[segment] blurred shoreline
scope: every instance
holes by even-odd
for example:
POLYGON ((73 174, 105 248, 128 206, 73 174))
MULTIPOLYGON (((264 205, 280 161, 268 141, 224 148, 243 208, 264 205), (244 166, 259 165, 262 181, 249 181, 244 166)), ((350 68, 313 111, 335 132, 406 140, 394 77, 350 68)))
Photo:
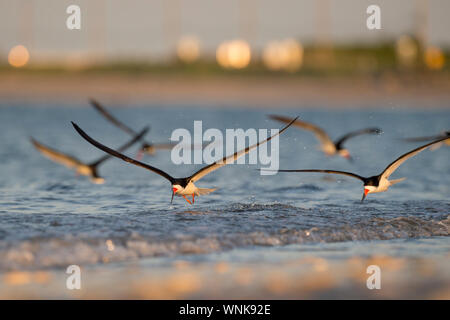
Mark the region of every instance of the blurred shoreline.
POLYGON ((375 75, 329 76, 302 76, 270 75, 262 76, 235 74, 215 75, 163 74, 80 73, 62 72, 63 73, 3 72, 0 76, 0 99, 4 102, 82 104, 88 106, 87 99, 93 97, 113 106, 125 106, 143 102, 148 106, 168 106, 181 104, 186 105, 190 104, 211 107, 215 106, 269 108, 287 107, 340 108, 393 108, 402 107, 426 109, 450 108, 450 79, 446 73, 401 74, 387 73, 375 75))
POLYGON ((314 244, 236 249, 221 253, 202 255, 190 255, 134 260, 124 263, 109 263, 81 266, 81 290, 68 290, 65 286, 67 275, 64 268, 32 271, 12 271, 0 273, 0 299, 30 299, 54 298, 73 299, 445 299, 450 299, 449 287, 450 279, 449 265, 450 255, 444 251, 449 242, 448 237, 430 237, 432 238, 314 244), (369 290, 366 285, 371 274, 367 272, 367 266, 376 265, 381 269, 381 290, 369 290), (430 248, 440 248, 441 252, 431 252, 430 248))

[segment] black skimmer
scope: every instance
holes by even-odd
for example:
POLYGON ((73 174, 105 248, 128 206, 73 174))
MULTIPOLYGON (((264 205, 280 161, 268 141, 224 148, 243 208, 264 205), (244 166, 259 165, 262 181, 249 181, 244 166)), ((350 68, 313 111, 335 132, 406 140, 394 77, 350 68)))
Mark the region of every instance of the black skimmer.
POLYGON ((364 185, 364 192, 361 201, 362 202, 369 193, 375 193, 387 191, 389 187, 404 180, 406 178, 402 178, 393 180, 387 180, 398 168, 403 162, 416 155, 422 151, 439 143, 446 143, 450 142, 450 138, 442 138, 417 148, 409 152, 404 154, 388 165, 381 174, 369 177, 364 177, 350 172, 331 170, 314 169, 296 170, 276 170, 279 172, 309 172, 324 173, 346 175, 361 180, 364 185))
MULTIPOLYGON (((431 141, 442 138, 450 137, 450 131, 444 131, 439 134, 434 136, 415 137, 411 138, 403 138, 402 140, 409 142, 420 142, 431 141)), ((431 149, 431 150, 435 150, 441 147, 444 143, 449 146, 450 146, 450 140, 434 145, 431 149)))
MULTIPOLYGON (((75 170, 77 175, 81 175, 88 176, 93 183, 98 184, 103 184, 105 180, 98 175, 98 166, 108 159, 112 157, 111 155, 106 155, 95 161, 90 163, 85 163, 81 161, 73 156, 66 154, 62 153, 40 143, 31 137, 30 139, 35 148, 46 157, 55 162, 63 165, 71 169, 75 170)), ((117 150, 124 151, 130 147, 143 137, 148 131, 148 127, 146 127, 131 140, 122 146, 117 150)))
MULTIPOLYGON (((313 132, 321 144, 320 148, 327 156, 331 156, 338 155, 350 160, 352 159, 350 154, 348 150, 343 146, 344 142, 353 137, 365 134, 381 134, 382 130, 378 128, 367 128, 351 132, 341 137, 335 141, 331 140, 328 134, 321 128, 315 125, 301 120, 296 120, 293 125, 306 130, 313 132)), ((274 115, 269 115, 270 118, 285 123, 289 122, 293 119, 286 117, 274 115)))
POLYGON ((117 151, 110 148, 93 139, 82 130, 79 126, 72 122, 72 124, 77 132, 86 140, 93 145, 107 153, 137 166, 139 166, 151 171, 167 179, 172 184, 172 193, 171 204, 175 195, 182 196, 188 203, 193 204, 195 201, 195 196, 205 195, 210 193, 217 189, 199 188, 193 184, 208 174, 226 165, 232 163, 239 158, 256 148, 260 145, 269 141, 274 137, 277 136, 286 130, 297 118, 296 118, 277 133, 264 140, 221 159, 200 169, 190 176, 182 178, 175 178, 163 171, 157 168, 126 156, 117 151), (185 197, 187 196, 192 196, 192 202, 185 197))
MULTIPOLYGON (((132 136, 135 136, 137 133, 132 129, 120 121, 116 118, 110 113, 97 101, 93 99, 88 100, 94 108, 108 120, 123 131, 127 133, 132 136)), ((142 141, 142 145, 138 154, 138 158, 141 159, 143 152, 150 155, 154 155, 157 150, 171 150, 177 143, 151 143, 146 141, 142 141)))

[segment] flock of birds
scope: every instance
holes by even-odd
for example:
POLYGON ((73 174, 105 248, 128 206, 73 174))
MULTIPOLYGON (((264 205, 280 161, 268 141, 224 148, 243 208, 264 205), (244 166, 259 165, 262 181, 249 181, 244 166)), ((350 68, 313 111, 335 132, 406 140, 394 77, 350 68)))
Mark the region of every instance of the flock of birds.
MULTIPOLYGON (((304 130, 311 131, 316 136, 320 143, 320 148, 327 156, 340 156, 351 161, 352 159, 349 151, 344 147, 344 143, 349 139, 357 136, 371 134, 382 134, 381 128, 367 128, 351 132, 333 141, 323 129, 313 124, 294 118, 271 115, 270 118, 287 124, 279 132, 266 139, 203 167, 188 177, 176 178, 164 171, 140 161, 144 154, 153 155, 158 150, 170 150, 176 145, 172 143, 151 143, 143 139, 148 130, 148 126, 138 132, 118 120, 99 103, 94 100, 90 100, 91 105, 102 115, 114 125, 132 137, 128 142, 116 149, 109 148, 91 137, 76 124, 72 122, 73 127, 88 142, 107 154, 94 162, 85 163, 73 156, 55 150, 31 138, 31 142, 38 151, 51 160, 74 170, 77 175, 88 176, 93 183, 99 184, 104 183, 104 179, 98 175, 98 166, 112 157, 116 157, 125 161, 153 172, 168 180, 172 187, 172 202, 175 195, 182 197, 190 204, 195 203, 195 196, 206 195, 217 189, 207 188, 200 188, 193 184, 210 173, 226 165, 231 163, 275 137, 281 134, 292 125, 304 130), (142 143, 136 159, 123 155, 124 151, 138 142, 142 143), (186 197, 191 196, 192 201, 186 197)), ((450 130, 434 136, 409 138, 403 140, 414 142, 432 141, 402 155, 386 167, 380 174, 369 177, 364 177, 351 172, 322 169, 309 169, 275 170, 279 172, 311 172, 344 175, 361 180, 364 186, 362 202, 369 193, 375 193, 387 191, 389 187, 405 179, 405 178, 389 180, 389 178, 400 165, 408 159, 428 148, 436 149, 443 144, 450 145, 450 130)))

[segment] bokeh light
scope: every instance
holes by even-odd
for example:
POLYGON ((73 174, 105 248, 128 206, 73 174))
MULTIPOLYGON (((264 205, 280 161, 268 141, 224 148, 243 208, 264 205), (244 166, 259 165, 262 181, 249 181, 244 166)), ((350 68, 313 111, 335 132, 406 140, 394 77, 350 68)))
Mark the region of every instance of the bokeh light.
POLYGON ((200 42, 198 38, 194 36, 185 36, 180 39, 177 46, 177 57, 182 61, 186 63, 192 63, 198 60, 200 56, 200 42))
POLYGON ((427 67, 430 69, 434 70, 438 70, 442 69, 445 63, 445 58, 443 53, 441 49, 437 47, 431 46, 426 49, 424 55, 424 61, 427 67))
POLYGON ((297 41, 293 39, 288 39, 286 40, 269 42, 264 49, 262 58, 265 65, 268 69, 273 70, 284 70, 288 71, 293 72, 297 71, 301 66, 303 62, 303 48, 301 44, 297 41))
POLYGON ((417 42, 411 37, 406 35, 402 35, 396 42, 396 53, 398 61, 401 66, 410 67, 414 65, 417 61, 418 54, 419 50, 417 42))
POLYGON ((251 50, 249 45, 246 41, 242 40, 232 40, 234 41, 223 42, 218 48, 216 52, 216 58, 219 65, 225 68, 241 69, 247 67, 251 60, 251 50))
POLYGON ((30 57, 30 55, 26 47, 22 45, 17 45, 12 48, 9 52, 8 57, 8 61, 11 66, 16 67, 21 67, 25 66, 28 62, 30 57))

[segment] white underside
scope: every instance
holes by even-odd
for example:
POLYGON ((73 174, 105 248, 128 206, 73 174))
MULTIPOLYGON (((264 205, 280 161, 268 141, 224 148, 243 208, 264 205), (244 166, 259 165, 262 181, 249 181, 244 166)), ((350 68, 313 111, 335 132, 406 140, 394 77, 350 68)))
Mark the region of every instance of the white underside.
POLYGON ((92 176, 92 170, 89 166, 81 165, 76 168, 76 172, 81 175, 88 176, 92 176))
POLYGON ((78 166, 76 169, 76 173, 80 175, 86 176, 90 178, 92 183, 97 184, 102 184, 106 181, 102 178, 93 176, 92 168, 88 166, 82 165, 83 166, 78 166))
POLYGON ((319 146, 319 149, 325 153, 326 155, 331 156, 335 155, 337 151, 334 145, 330 145, 326 144, 328 145, 323 145, 319 146))
POLYGON ((182 187, 178 185, 176 185, 172 186, 178 189, 175 195, 179 196, 194 195, 199 196, 208 194, 217 189, 215 188, 210 189, 208 188, 199 188, 194 185, 195 184, 191 182, 190 181, 186 187, 187 188, 182 188, 182 187))
POLYGON ((407 178, 402 178, 390 181, 384 178, 382 178, 378 186, 364 186, 364 188, 369 190, 368 194, 369 193, 375 193, 384 192, 388 190, 390 186, 391 186, 406 179, 407 178))

